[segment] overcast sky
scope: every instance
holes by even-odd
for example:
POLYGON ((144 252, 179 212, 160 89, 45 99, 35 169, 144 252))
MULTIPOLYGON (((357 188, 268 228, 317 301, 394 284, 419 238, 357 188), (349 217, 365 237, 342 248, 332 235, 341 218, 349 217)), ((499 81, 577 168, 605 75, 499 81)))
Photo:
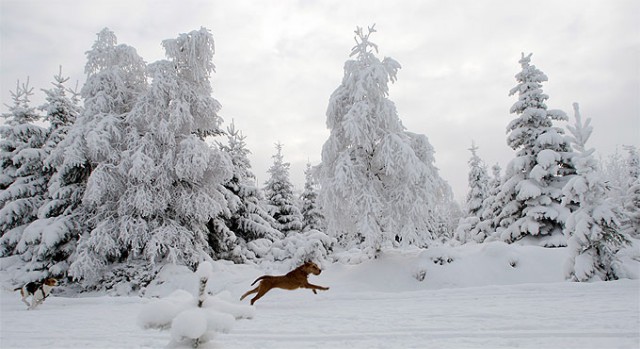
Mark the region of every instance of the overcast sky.
POLYGON ((254 173, 263 185, 278 141, 284 143, 284 160, 291 163, 291 179, 298 189, 303 187, 305 163, 319 164, 322 145, 328 137, 325 114, 330 94, 341 82, 344 64, 352 48, 355 27, 375 24, 378 31, 370 40, 379 45, 379 57, 390 56, 402 65, 397 82, 390 87, 390 99, 395 102, 400 119, 409 131, 427 135, 436 152, 436 165, 453 188, 458 200, 466 195, 469 150, 472 140, 479 146, 479 154, 489 166, 497 162, 504 168, 515 152, 506 145, 506 126, 513 117, 508 111, 517 98, 508 94, 520 69, 518 61, 522 52, 533 52, 532 62, 550 78, 543 88, 550 97, 547 106, 572 114, 571 102, 580 102, 582 117, 591 117, 594 130, 590 143, 604 157, 625 144, 640 145, 640 0, 564 1, 443 1, 377 1, 313 0, 199 1, 123 1, 1 0, 0 5, 0 67, 2 104, 9 104, 16 80, 28 77, 38 92, 35 102, 43 102, 41 88, 48 88, 60 64, 73 81, 84 81, 85 54, 102 28, 109 27, 118 36, 118 42, 133 46, 148 63, 164 58, 161 41, 204 26, 212 31, 216 46, 214 61, 217 70, 212 79, 214 97, 223 105, 221 112, 226 124, 233 119, 246 136, 254 173))

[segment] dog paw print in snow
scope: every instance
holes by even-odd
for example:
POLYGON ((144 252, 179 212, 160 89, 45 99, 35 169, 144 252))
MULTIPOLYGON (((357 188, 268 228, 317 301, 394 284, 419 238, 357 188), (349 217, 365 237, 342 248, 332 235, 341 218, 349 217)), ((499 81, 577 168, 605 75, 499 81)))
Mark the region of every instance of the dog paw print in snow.
POLYGON ((213 268, 209 262, 202 262, 195 273, 199 279, 199 291, 197 297, 187 291, 177 290, 167 297, 153 301, 143 306, 138 318, 138 324, 144 328, 153 328, 165 330, 170 330, 172 340, 169 344, 170 347, 183 347, 196 348, 201 347, 213 339, 216 333, 220 332, 224 333, 230 331, 236 319, 253 318, 255 309, 245 305, 234 304, 227 300, 231 298, 227 292, 211 296, 207 291, 207 283, 212 274, 213 268))

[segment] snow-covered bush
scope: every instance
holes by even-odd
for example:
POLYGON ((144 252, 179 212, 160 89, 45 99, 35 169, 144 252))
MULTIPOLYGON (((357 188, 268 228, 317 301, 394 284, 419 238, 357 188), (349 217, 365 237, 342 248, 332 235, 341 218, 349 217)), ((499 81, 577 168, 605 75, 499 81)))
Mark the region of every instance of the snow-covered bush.
POLYGON ((321 264, 330 260, 330 253, 337 240, 318 230, 310 230, 303 233, 292 233, 286 236, 284 239, 273 242, 265 239, 261 239, 253 241, 248 244, 248 248, 256 254, 256 256, 264 261, 281 262, 287 262, 291 268, 298 266, 306 261, 314 261, 321 264))
POLYGON ((138 316, 138 324, 144 328, 152 328, 170 331, 172 339, 168 347, 182 348, 184 347, 195 348, 206 346, 215 336, 219 332, 227 332, 233 327, 234 320, 252 318, 254 314, 254 307, 230 303, 228 299, 228 294, 210 295, 207 290, 207 284, 213 275, 213 265, 209 262, 202 262, 194 274, 198 279, 198 295, 181 289, 175 291, 167 297, 152 301, 145 305, 138 316))

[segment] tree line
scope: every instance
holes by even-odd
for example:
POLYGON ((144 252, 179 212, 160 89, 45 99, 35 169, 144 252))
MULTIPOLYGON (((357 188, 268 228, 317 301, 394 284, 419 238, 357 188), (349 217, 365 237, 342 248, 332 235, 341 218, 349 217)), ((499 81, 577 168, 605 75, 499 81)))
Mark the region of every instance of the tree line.
POLYGON ((510 243, 529 240, 547 246, 570 246, 575 259, 569 277, 578 280, 621 277, 614 255, 632 233, 638 235, 639 190, 637 165, 633 182, 615 206, 605 196, 610 187, 586 143, 592 129, 578 119, 569 136, 552 122, 568 118, 562 111, 547 110, 541 84, 547 77, 530 64, 530 55, 521 57, 522 72, 515 76, 519 84, 510 92, 519 98, 510 111, 516 116, 508 126, 507 143, 517 152, 503 177, 497 167, 491 179, 472 145, 469 179, 471 189, 463 212, 453 198, 452 191, 435 166, 434 150, 426 136, 405 129, 389 96, 389 82, 395 82, 400 64, 392 58, 378 59, 378 48, 370 39, 376 27, 357 28, 350 59, 345 62, 343 80, 330 97, 326 115, 330 135, 323 146, 321 164, 307 166, 304 192, 296 196, 279 142, 264 187, 255 184, 244 136, 232 122, 226 125, 218 114, 222 106, 212 95, 214 39, 205 27, 161 42, 167 58, 147 64, 130 45, 119 44, 113 31, 103 29, 86 55, 86 82, 80 91, 69 89, 61 70, 54 78, 53 88, 45 90, 46 104, 36 109, 29 104, 34 91, 27 84, 18 84, 0 130, 0 256, 9 257, 26 282, 50 276, 79 280, 84 289, 109 289, 125 283, 133 291, 149 283, 165 263, 177 263, 194 267, 207 257, 249 263, 264 260, 299 262, 311 259, 359 260, 376 257, 383 248, 410 246, 425 248, 438 243, 502 240, 510 243), (41 118, 48 122, 48 128, 35 125, 41 118))

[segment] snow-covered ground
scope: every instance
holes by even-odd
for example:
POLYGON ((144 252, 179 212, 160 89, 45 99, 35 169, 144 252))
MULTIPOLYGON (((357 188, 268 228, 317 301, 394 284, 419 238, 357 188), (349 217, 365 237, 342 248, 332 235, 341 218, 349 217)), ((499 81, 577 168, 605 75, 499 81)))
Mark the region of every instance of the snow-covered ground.
MULTIPOLYGON (((219 348, 499 348, 640 348, 640 283, 637 278, 639 262, 628 260, 629 273, 637 279, 608 282, 582 283, 564 282, 562 270, 567 250, 490 243, 484 245, 432 249, 425 251, 389 251, 379 259, 356 265, 333 264, 324 266, 322 275, 309 277, 312 283, 332 287, 329 291, 313 294, 308 290, 284 291, 274 289, 257 302, 254 319, 239 320, 229 333, 219 334, 210 347, 219 348)), ((169 331, 143 330, 137 323, 138 314, 150 298, 97 295, 69 298, 54 294, 35 310, 27 311, 18 294, 5 290, 10 287, 7 272, 2 272, 3 289, 0 293, 0 348, 164 348, 170 340, 169 331)), ((274 274, 284 272, 289 267, 276 265, 257 267, 216 262, 210 289, 236 301, 256 277, 266 272, 274 274)), ((150 286, 146 294, 163 296, 176 287, 196 288, 195 277, 181 268, 168 268, 163 276, 164 283, 150 286)))

